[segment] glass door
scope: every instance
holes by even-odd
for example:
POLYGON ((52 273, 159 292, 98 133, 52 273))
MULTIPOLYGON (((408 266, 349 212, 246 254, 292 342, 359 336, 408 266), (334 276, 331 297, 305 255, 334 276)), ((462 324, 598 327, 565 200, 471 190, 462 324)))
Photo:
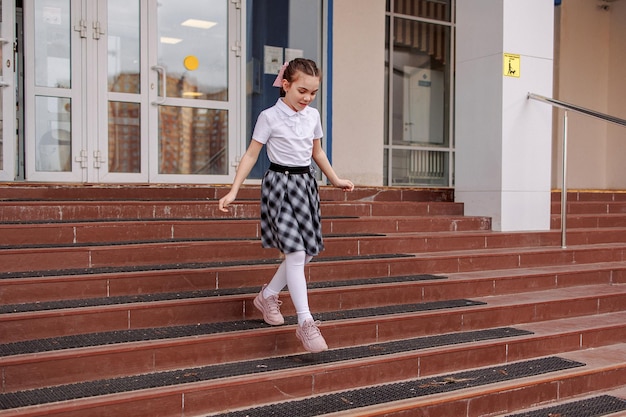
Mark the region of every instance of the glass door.
POLYGON ((81 67, 81 38, 86 36, 86 23, 81 13, 80 0, 35 0, 31 2, 24 2, 25 30, 25 88, 29 93, 25 98, 26 118, 25 122, 26 144, 26 175, 28 180, 43 181, 84 181, 83 168, 87 161, 85 152, 81 143, 83 136, 80 110, 83 100, 81 85, 82 80, 81 67))
POLYGON ((16 98, 14 46, 15 32, 14 18, 15 12, 14 1, 0 1, 0 113, 0 180, 13 180, 16 175, 16 145, 17 141, 15 124, 16 118, 15 106, 16 98))
POLYGON ((150 176, 152 180, 160 182, 225 182, 229 173, 229 153, 237 147, 232 139, 237 137, 235 130, 239 124, 235 104, 239 95, 240 76, 237 70, 240 59, 240 44, 238 40, 239 2, 230 0, 159 0, 151 14, 151 26, 148 30, 156 35, 150 37, 150 104, 149 108, 150 128, 150 176))
POLYGON ((150 35, 147 30, 148 3, 156 3, 138 0, 99 0, 95 22, 92 26, 94 33, 93 37, 98 39, 94 61, 99 63, 94 69, 98 87, 97 101, 92 104, 97 110, 97 122, 90 125, 92 131, 89 135, 97 139, 93 146, 93 173, 96 182, 148 182, 148 148, 149 71, 148 62, 148 39, 150 35))
POLYGON ((76 0, 34 0, 25 3, 26 115, 26 179, 39 181, 100 182, 163 182, 186 183, 231 182, 229 162, 235 149, 239 119, 235 104, 240 90, 240 22, 239 2, 231 0, 76 0))

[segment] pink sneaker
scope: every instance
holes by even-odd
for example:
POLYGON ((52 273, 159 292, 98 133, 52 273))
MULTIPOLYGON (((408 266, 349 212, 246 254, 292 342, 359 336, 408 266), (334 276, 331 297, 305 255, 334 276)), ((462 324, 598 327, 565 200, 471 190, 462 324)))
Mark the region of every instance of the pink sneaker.
POLYGON ((320 321, 314 321, 310 319, 304 322, 302 326, 297 326, 296 335, 300 340, 307 351, 313 353, 317 353, 328 350, 328 346, 319 329, 320 321))
POLYGON ((278 296, 271 296, 267 298, 263 298, 263 291, 266 286, 264 285, 260 292, 255 298, 253 302, 254 306, 262 313, 264 321, 271 325, 280 325, 284 324, 284 318, 280 311, 280 306, 282 303, 278 298, 278 296))

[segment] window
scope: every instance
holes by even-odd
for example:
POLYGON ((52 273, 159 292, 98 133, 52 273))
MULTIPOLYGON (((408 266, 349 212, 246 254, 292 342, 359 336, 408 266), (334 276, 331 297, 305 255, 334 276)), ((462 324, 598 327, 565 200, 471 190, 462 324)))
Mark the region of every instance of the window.
POLYGON ((452 133, 453 108, 452 104, 453 90, 453 14, 454 0, 388 0, 387 5, 387 14, 385 106, 386 111, 385 126, 384 180, 386 185, 411 186, 453 186, 453 157, 454 153, 452 133))

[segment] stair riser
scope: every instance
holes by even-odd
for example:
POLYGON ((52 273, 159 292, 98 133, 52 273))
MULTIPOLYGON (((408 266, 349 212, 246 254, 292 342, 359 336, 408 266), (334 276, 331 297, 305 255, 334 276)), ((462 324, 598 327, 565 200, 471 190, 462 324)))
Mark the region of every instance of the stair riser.
MULTIPOLYGON (((216 202, 109 202, 100 202, 33 203, 24 202, 19 204, 0 202, 0 222, 59 221, 106 220, 172 219, 233 218, 260 218, 259 201, 247 202, 239 202, 232 205, 229 213, 220 212, 216 202)), ((439 202, 409 202, 401 204, 391 204, 372 202, 323 202, 321 206, 322 217, 352 216, 378 216, 463 215, 463 205, 459 203, 439 202)))
MULTIPOLYGON (((604 201, 594 202, 574 202, 572 203, 568 202, 567 209, 567 215, 578 214, 619 214, 626 213, 626 201, 622 201, 615 202, 608 202, 604 201)), ((551 206, 551 212, 554 214, 561 214, 561 207, 560 202, 558 203, 553 202, 551 206)))
MULTIPOLYGON (((116 186, 61 186, 45 184, 41 185, 26 184, 22 187, 11 183, 10 186, 0 186, 0 200, 9 200, 26 201, 30 200, 53 201, 60 201, 75 200, 79 201, 100 200, 126 201, 143 200, 151 201, 156 200, 217 200, 227 193, 230 187, 226 186, 186 186, 182 185, 166 186, 146 186, 126 184, 122 187, 116 186)), ((321 185, 318 190, 322 200, 337 201, 353 201, 357 200, 376 201, 445 201, 450 202, 454 201, 453 189, 421 189, 369 187, 358 187, 353 191, 347 193, 333 187, 321 185)), ((237 198, 241 200, 260 200, 260 186, 244 186, 239 189, 237 198)))
MULTIPOLYGON (((244 238, 248 239, 260 237, 260 223, 256 220, 214 221, 198 222, 194 221, 184 222, 171 222, 153 221, 140 223, 134 222, 103 222, 64 224, 10 225, 0 226, 0 244, 4 246, 21 245, 43 245, 47 244, 66 245, 98 243, 133 242, 156 240, 185 239, 227 239, 244 238)), ((486 218, 460 218, 446 216, 439 218, 423 218, 400 220, 394 218, 322 219, 322 230, 324 234, 403 233, 420 232, 471 231, 490 231, 490 221, 486 218)))
MULTIPOLYGON (((580 216, 569 215, 566 220, 566 226, 568 230, 579 228, 597 228, 626 227, 626 215, 596 215, 580 216)), ((561 221, 560 216, 553 216, 551 220, 551 229, 560 229, 561 225, 561 221)))
MULTIPOLYGON (((230 241, 189 242, 184 243, 96 246, 26 249, 7 249, 0 252, 0 272, 17 272, 37 270, 56 270, 149 265, 161 265, 210 262, 260 260, 279 256, 277 250, 263 249, 260 241, 236 240, 230 241)), ((554 231, 545 233, 484 236, 480 235, 416 236, 404 236, 400 238, 394 235, 352 238, 326 238, 323 257, 360 256, 392 254, 431 253, 458 250, 515 248, 533 245, 555 249, 560 245, 560 235, 554 231)), ((570 236, 570 245, 578 244, 623 243, 626 239, 626 232, 609 230, 604 233, 582 233, 570 236)), ((556 259, 564 259, 571 255, 571 251, 556 252, 549 250, 543 253, 537 251, 536 255, 520 255, 526 259, 548 257, 556 259)), ((620 261, 625 248, 613 248, 605 261, 620 261)), ((473 263, 472 252, 464 255, 473 263)), ((487 264, 483 268, 490 269, 487 264)))

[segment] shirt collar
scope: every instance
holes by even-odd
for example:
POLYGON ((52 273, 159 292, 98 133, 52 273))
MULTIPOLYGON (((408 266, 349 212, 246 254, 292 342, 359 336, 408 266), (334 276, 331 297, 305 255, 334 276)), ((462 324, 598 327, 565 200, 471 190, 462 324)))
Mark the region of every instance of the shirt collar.
POLYGON ((294 110, 285 103, 282 98, 278 98, 277 105, 279 109, 289 117, 296 115, 301 115, 302 113, 306 108, 299 112, 294 111, 294 110))

